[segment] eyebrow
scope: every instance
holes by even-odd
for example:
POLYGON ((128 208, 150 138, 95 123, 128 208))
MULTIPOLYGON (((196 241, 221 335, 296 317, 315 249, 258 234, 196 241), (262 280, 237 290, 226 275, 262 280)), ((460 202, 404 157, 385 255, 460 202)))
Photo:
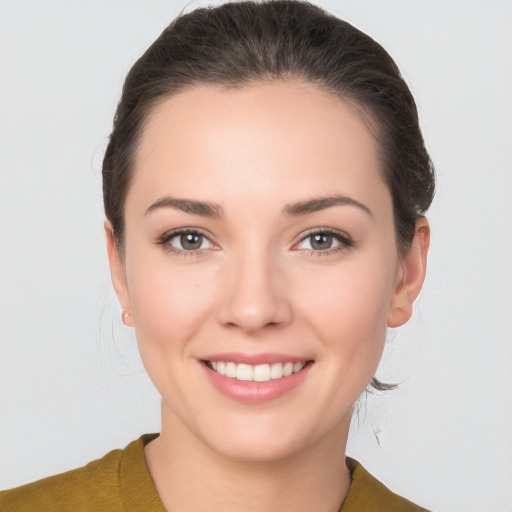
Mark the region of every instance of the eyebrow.
POLYGON ((337 196, 332 196, 317 198, 292 204, 286 205, 283 210, 284 215, 295 217, 305 215, 326 209, 334 206, 345 205, 354 206, 362 210, 372 217, 374 217, 370 209, 365 205, 356 200, 346 196, 336 195, 337 196))
POLYGON ((219 218, 223 216, 223 210, 221 206, 215 203, 192 200, 169 197, 162 197, 146 209, 145 214, 146 215, 160 208, 173 208, 182 211, 186 213, 214 218, 219 218))
MULTIPOLYGON (((283 214, 287 216, 296 217, 305 215, 326 209, 334 206, 345 205, 354 206, 364 211, 372 217, 372 212, 367 206, 349 197, 337 195, 312 199, 286 205, 283 209, 283 214)), ((160 208, 173 208, 189 214, 204 216, 214 218, 221 218, 223 215, 223 209, 220 205, 215 203, 169 197, 162 197, 146 209, 145 214, 146 215, 160 208)))

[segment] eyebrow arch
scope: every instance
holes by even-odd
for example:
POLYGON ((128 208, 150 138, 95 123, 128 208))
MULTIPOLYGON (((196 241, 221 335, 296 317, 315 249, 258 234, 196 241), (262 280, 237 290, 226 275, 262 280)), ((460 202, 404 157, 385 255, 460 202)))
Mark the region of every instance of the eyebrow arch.
POLYGON ((284 215, 293 217, 305 215, 326 209, 334 206, 345 205, 354 206, 362 210, 372 217, 374 217, 370 209, 365 205, 349 197, 337 195, 333 196, 323 197, 286 205, 283 210, 284 215))
POLYGON ((169 197, 162 197, 146 209, 145 214, 146 215, 160 208, 173 208, 189 214, 199 215, 214 218, 219 218, 223 216, 223 210, 221 206, 214 203, 192 200, 169 197))

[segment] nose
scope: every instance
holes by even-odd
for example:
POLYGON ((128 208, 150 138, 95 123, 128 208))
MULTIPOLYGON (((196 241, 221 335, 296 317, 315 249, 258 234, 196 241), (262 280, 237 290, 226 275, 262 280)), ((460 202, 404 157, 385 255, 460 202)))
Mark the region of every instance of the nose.
POLYGON ((292 307, 285 283, 284 272, 269 254, 262 251, 257 254, 243 255, 227 263, 225 285, 223 292, 223 300, 218 311, 218 317, 221 325, 233 328, 238 328, 247 333, 255 333, 263 329, 284 327, 292 321, 293 315, 292 307))

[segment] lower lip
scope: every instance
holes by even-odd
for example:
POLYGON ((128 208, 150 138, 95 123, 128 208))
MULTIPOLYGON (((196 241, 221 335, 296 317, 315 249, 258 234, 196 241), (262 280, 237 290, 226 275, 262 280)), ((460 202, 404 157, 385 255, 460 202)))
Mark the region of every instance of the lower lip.
POLYGON ((241 402, 257 404, 277 399, 298 386, 306 377, 313 363, 309 362, 302 370, 289 376, 264 382, 242 381, 224 376, 210 369, 203 362, 201 364, 207 376, 217 390, 228 397, 241 402))

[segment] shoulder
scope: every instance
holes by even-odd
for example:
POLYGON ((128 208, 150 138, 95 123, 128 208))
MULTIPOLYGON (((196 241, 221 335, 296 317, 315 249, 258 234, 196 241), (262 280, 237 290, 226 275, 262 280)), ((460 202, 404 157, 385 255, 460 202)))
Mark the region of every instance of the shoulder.
POLYGON ((94 510, 98 512, 105 511, 114 512, 134 509, 130 506, 134 484, 142 495, 147 494, 154 498, 153 493, 157 496, 144 461, 143 446, 155 436, 147 435, 131 443, 123 450, 113 450, 100 459, 94 461, 81 468, 47 478, 16 488, 0 492, 0 509, 11 512, 38 511, 57 511, 72 510, 77 512, 94 510))
POLYGON ((339 512, 429 512, 404 498, 392 492, 374 477, 358 462, 347 457, 347 464, 352 474, 352 484, 343 504, 339 512))
POLYGON ((96 510, 99 502, 105 505, 105 510, 109 509, 113 511, 119 509, 116 505, 116 500, 119 494, 117 477, 120 459, 121 450, 115 450, 110 452, 101 459, 92 462, 81 468, 47 478, 0 493, 0 509, 12 511, 39 510, 83 510, 86 503, 89 510, 96 510))

